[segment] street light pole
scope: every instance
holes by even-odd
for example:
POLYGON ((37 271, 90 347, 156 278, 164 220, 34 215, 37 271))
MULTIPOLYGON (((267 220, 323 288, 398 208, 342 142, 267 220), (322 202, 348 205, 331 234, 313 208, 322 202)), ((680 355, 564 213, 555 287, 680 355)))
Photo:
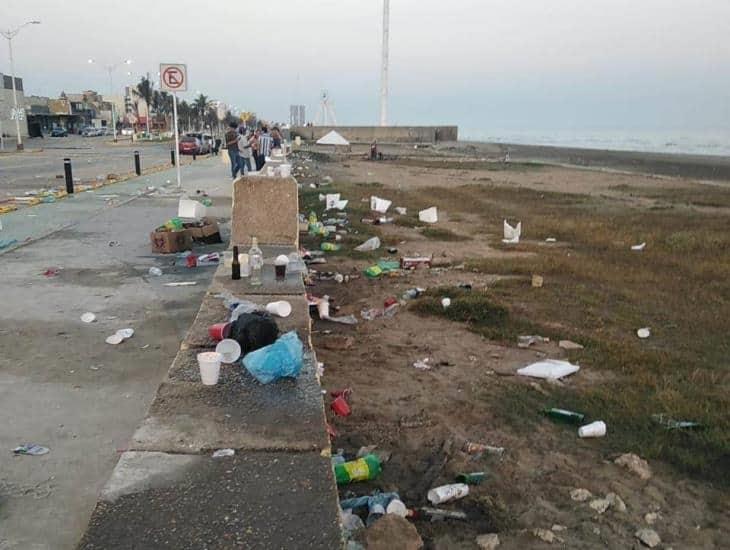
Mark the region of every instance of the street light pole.
MULTIPOLYGON (((113 98, 114 94, 113 79, 113 71, 120 65, 124 64, 128 65, 132 63, 132 59, 127 59, 122 62, 112 65, 105 65, 108 72, 109 78, 110 99, 112 120, 113 132, 113 140, 116 144, 117 140, 116 117, 115 105, 113 98)), ((88 59, 88 64, 94 64, 95 60, 92 58, 88 59)))
POLYGON ((12 47, 12 40, 20 31, 23 27, 33 24, 40 24, 40 21, 35 20, 27 22, 13 30, 11 29, 0 33, 8 40, 9 59, 10 61, 12 86, 14 106, 17 142, 16 147, 18 151, 23 151, 23 145, 20 130, 20 112, 18 108, 16 84, 15 81, 15 74, 14 61, 12 47))

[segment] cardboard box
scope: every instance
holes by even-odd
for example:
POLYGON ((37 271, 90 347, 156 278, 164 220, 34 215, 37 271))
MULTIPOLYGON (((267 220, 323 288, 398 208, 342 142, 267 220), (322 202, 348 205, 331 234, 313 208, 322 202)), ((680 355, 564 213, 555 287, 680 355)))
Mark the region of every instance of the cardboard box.
POLYGON ((184 226, 195 242, 201 242, 207 244, 215 244, 223 242, 220 236, 219 227, 216 220, 213 218, 204 217, 201 221, 202 225, 196 224, 184 224, 184 226))
POLYGON ((192 249, 192 238, 188 230, 185 229, 180 231, 153 231, 150 235, 151 248, 153 253, 160 253, 165 254, 185 251, 192 249))

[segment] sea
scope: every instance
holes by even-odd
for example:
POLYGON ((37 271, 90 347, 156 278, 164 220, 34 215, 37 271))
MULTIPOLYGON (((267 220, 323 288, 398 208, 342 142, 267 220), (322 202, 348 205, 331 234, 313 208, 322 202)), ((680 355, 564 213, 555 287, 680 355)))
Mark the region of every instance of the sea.
POLYGON ((730 130, 686 131, 647 131, 601 130, 586 131, 582 130, 531 131, 460 129, 459 134, 460 140, 496 143, 507 143, 593 149, 683 154, 709 155, 730 157, 730 130))

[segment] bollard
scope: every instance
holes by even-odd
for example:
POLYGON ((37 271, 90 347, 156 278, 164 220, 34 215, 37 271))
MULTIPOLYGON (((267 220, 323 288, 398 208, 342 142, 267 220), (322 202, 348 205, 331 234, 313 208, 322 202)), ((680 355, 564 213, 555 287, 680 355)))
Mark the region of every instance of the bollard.
POLYGON ((137 176, 141 175, 140 156, 139 151, 134 151, 134 156, 135 170, 137 176))
POLYGON ((193 157, 193 161, 197 160, 196 159, 196 153, 194 152, 192 156, 193 157))
POLYGON ((176 151, 172 150, 170 152, 171 165, 174 166, 175 164, 175 152, 176 151))
POLYGON ((74 194, 74 189, 72 171, 71 158, 64 158, 64 169, 66 186, 66 190, 68 194, 74 194))

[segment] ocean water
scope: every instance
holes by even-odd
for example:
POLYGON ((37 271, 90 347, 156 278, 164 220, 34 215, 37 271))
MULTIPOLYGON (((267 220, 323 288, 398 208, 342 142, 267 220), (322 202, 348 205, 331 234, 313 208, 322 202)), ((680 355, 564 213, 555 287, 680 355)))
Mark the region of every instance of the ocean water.
POLYGON ((460 140, 536 145, 645 152, 730 156, 730 130, 694 131, 616 131, 612 130, 578 131, 521 132, 511 131, 460 129, 460 140))

